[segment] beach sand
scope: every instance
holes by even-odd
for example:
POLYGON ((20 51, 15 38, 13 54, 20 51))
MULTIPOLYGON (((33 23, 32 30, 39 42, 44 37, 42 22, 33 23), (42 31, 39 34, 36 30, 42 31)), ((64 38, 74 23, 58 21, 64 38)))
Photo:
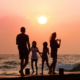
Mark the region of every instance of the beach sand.
POLYGON ((19 75, 0 75, 0 80, 80 80, 80 72, 64 72, 64 75, 59 75, 59 72, 55 72, 58 74, 52 75, 54 74, 49 75, 51 74, 42 74, 44 75, 40 74, 36 75, 35 74, 31 75, 27 75, 23 77, 22 77, 19 75))

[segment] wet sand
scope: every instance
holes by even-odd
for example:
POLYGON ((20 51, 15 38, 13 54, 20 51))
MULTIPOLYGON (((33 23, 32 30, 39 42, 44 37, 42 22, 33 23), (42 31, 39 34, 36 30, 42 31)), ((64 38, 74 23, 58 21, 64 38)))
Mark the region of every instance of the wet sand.
POLYGON ((36 74, 32 75, 27 75, 23 77, 22 77, 19 75, 0 75, 0 80, 80 80, 80 72, 64 72, 64 75, 59 75, 59 72, 55 72, 58 74, 52 75, 54 74, 49 75, 51 74, 45 74, 41 75, 43 74, 34 75, 36 74))

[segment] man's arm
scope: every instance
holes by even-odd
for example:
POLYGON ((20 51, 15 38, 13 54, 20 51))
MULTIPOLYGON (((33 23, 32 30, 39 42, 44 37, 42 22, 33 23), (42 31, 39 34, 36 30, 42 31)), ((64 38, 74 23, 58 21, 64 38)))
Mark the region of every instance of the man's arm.
POLYGON ((30 45, 29 41, 27 41, 28 47, 29 52, 30 50, 30 45))
POLYGON ((16 45, 18 45, 18 35, 16 38, 16 45))
POLYGON ((28 49, 30 52, 30 47, 29 36, 27 36, 27 39, 28 49))

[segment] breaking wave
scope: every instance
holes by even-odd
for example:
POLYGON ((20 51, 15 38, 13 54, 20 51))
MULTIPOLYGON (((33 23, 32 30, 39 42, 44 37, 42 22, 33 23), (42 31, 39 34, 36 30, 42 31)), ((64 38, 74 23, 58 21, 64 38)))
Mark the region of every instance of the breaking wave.
POLYGON ((66 71, 80 71, 80 63, 70 64, 59 64, 59 63, 56 65, 56 69, 54 70, 59 71, 59 68, 62 68, 66 71))

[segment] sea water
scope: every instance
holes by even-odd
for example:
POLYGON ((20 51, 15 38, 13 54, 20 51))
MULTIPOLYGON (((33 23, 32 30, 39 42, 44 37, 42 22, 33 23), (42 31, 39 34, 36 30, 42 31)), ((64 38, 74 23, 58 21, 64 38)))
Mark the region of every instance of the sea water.
MULTIPOLYGON (((19 75, 20 64, 19 55, 17 54, 0 54, 0 75, 19 75)), ((69 54, 71 55, 59 54, 58 57, 56 67, 56 69, 54 70, 59 71, 59 68, 64 68, 64 70, 70 72, 75 71, 73 72, 78 71, 80 71, 80 55, 73 55, 69 54)), ((38 54, 38 73, 41 73, 41 68, 42 60, 40 56, 38 54)), ((30 74, 32 72, 31 65, 31 55, 29 55, 29 62, 27 66, 25 67, 28 68, 30 69, 30 74)), ((44 74, 47 74, 49 70, 46 64, 46 63, 45 61, 44 68, 44 74)), ((48 55, 49 65, 51 65, 52 61, 52 59, 50 55, 51 54, 48 55)), ((35 68, 35 63, 34 65, 34 70, 35 68)), ((25 68, 24 71, 25 73, 25 68)))

